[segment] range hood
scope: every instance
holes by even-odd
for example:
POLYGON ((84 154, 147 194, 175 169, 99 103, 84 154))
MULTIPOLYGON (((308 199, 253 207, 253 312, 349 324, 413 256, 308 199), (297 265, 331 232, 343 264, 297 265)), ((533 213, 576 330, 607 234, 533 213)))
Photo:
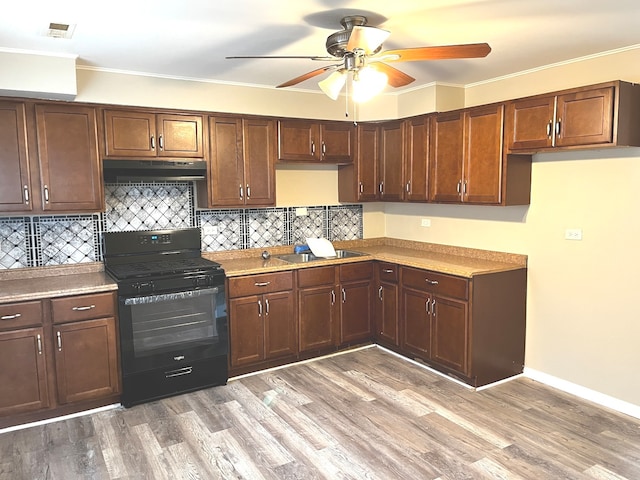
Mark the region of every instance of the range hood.
POLYGON ((105 159, 103 162, 104 181, 108 183, 158 181, 186 181, 205 180, 207 171, 205 161, 175 161, 153 160, 115 160, 105 159))

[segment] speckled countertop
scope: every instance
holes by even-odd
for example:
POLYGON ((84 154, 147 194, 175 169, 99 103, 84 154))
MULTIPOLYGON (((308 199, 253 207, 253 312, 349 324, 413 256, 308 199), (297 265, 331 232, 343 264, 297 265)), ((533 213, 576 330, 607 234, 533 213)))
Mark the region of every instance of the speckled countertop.
POLYGON ((104 271, 103 263, 97 263, 66 267, 46 267, 23 269, 16 271, 6 271, 0 272, 0 303, 6 303, 64 296, 113 291, 117 290, 117 285, 104 271))
POLYGON ((443 245, 386 238, 359 240, 333 243, 336 248, 353 250, 367 254, 363 256, 344 259, 329 259, 297 264, 274 258, 276 254, 291 253, 292 247, 276 247, 265 249, 273 256, 268 260, 262 260, 259 249, 205 254, 204 256, 222 264, 228 277, 252 274, 273 272, 327 265, 375 260, 388 262, 470 278, 476 275, 526 268, 528 258, 524 255, 443 245))
MULTIPOLYGON (((272 256, 269 260, 263 260, 260 255, 263 249, 204 253, 204 257, 221 263, 228 277, 299 269, 318 266, 378 260, 470 278, 476 275, 526 268, 528 258, 524 255, 386 238, 334 242, 335 248, 359 251, 366 255, 345 259, 325 259, 302 264, 288 263, 273 256, 293 252, 292 246, 275 247, 266 249, 272 256)), ((0 271, 0 303, 4 303, 117 290, 117 285, 104 271, 103 263, 96 263, 73 266, 29 268, 16 271, 0 271)))

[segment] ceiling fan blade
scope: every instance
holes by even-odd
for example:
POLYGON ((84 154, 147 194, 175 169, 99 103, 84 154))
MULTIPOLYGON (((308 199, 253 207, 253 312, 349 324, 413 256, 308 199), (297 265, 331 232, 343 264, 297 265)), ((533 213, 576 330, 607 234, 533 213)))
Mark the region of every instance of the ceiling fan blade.
POLYGON ((391 32, 374 27, 358 26, 353 26, 346 49, 348 51, 352 52, 356 49, 360 49, 364 50, 365 54, 370 55, 381 47, 382 43, 387 39, 391 32))
POLYGON ((387 75, 388 79, 388 85, 389 85, 395 88, 404 86, 410 84, 416 79, 399 70, 393 67, 381 62, 370 63, 370 67, 375 69, 387 75))
POLYGON ((384 51, 380 54, 384 61, 390 62, 395 61, 412 61, 431 60, 486 57, 491 51, 491 47, 486 43, 479 43, 477 44, 471 44, 423 47, 401 49, 384 51))
POLYGON ((308 72, 300 76, 290 80, 277 86, 276 88, 282 88, 292 86, 314 77, 320 75, 325 72, 336 69, 343 66, 340 64, 334 65, 322 67, 318 69, 308 72))
POLYGON ((336 57, 326 56, 226 56, 225 59, 308 59, 316 61, 336 61, 336 57))

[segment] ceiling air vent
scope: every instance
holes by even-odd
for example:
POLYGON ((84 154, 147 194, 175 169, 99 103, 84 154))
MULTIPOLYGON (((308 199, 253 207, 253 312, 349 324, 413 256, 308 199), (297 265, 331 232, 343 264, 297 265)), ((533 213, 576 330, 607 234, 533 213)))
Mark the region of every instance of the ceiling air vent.
POLYGON ((75 28, 76 24, 71 24, 57 23, 51 22, 48 27, 46 31, 46 36, 56 38, 61 38, 68 39, 72 38, 75 28))

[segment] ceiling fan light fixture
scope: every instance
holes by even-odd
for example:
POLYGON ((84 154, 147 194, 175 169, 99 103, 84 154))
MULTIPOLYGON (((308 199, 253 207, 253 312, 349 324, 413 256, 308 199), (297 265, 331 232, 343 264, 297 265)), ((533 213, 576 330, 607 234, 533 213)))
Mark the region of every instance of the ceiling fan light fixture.
POLYGON ((386 74, 368 66, 354 72, 352 87, 352 97, 355 102, 362 103, 367 101, 382 92, 382 90, 387 86, 388 78, 386 74))
POLYGON ((339 70, 334 72, 325 79, 319 82, 318 84, 322 91, 329 97, 334 100, 338 100, 337 99, 341 90, 345 84, 347 79, 346 71, 342 70, 339 70))

